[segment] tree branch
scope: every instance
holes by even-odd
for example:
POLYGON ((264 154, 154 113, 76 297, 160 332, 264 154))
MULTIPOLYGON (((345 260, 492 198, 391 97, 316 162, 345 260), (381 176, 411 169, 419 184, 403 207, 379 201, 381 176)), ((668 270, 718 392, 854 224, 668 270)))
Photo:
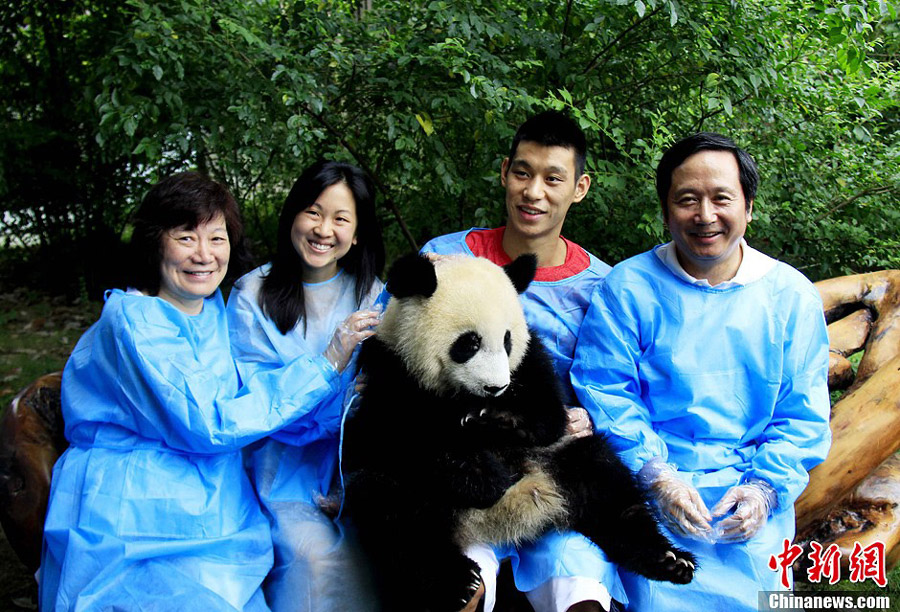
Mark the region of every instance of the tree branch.
POLYGON ((572 0, 568 0, 566 4, 566 10, 564 22, 561 34, 561 51, 564 51, 566 46, 566 41, 572 4, 572 0))
POLYGON ((900 186, 896 185, 880 185, 882 186, 870 187, 850 197, 836 203, 832 200, 830 207, 826 212, 814 219, 813 224, 817 224, 834 213, 856 201, 861 198, 874 195, 878 195, 894 193, 900 193, 900 186))
POLYGON ((582 75, 586 75, 597 67, 599 60, 613 47, 621 40, 632 31, 640 26, 650 19, 662 10, 662 6, 655 9, 621 32, 609 43, 588 63, 587 67, 583 70, 582 75))
MULTIPOLYGON (((701 131, 703 124, 706 120, 724 112, 724 108, 719 108, 709 113, 703 113, 699 119, 698 118, 697 127, 693 131, 701 131)), ((732 107, 740 105, 752 97, 752 94, 747 94, 739 100, 732 102, 732 107)), ((701 82, 701 105, 702 103, 702 88, 703 84, 701 82)))

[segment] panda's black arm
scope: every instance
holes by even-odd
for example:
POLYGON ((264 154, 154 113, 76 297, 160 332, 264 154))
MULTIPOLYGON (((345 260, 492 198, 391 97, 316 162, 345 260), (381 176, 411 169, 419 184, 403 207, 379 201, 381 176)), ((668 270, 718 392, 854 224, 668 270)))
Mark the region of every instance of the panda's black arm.
POLYGON ((447 506, 455 509, 476 508, 486 508, 496 503, 504 493, 521 475, 495 453, 482 449, 467 449, 456 448, 449 449, 430 458, 428 472, 429 485, 447 506))
POLYGON ((547 446, 557 441, 564 435, 567 421, 566 411, 558 381, 548 353, 535 333, 532 331, 528 349, 520 365, 513 374, 510 391, 501 397, 501 404, 504 409, 515 415, 520 422, 519 428, 528 432, 535 446, 547 446))

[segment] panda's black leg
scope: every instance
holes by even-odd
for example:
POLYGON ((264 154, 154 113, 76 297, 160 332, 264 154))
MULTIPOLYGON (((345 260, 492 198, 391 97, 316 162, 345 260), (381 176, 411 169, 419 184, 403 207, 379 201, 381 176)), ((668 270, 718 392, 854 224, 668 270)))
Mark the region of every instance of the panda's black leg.
POLYGON ((456 546, 439 547, 436 555, 432 556, 430 549, 426 554, 428 573, 421 586, 426 609, 436 612, 457 612, 465 607, 472 599, 482 584, 481 569, 478 564, 464 555, 456 546))
POLYGON ((360 529, 360 538, 376 578, 380 598, 384 611, 397 612, 459 612, 470 602, 483 582, 478 564, 464 555, 458 547, 442 538, 449 532, 435 533, 418 529, 411 531, 408 525, 382 523, 383 535, 372 538, 371 532, 365 539, 360 529))
POLYGON ((664 580, 681 584, 691 582, 696 566, 696 558, 689 552, 675 548, 661 531, 650 505, 648 495, 605 439, 597 435, 575 440, 564 445, 552 455, 548 468, 567 496, 569 507, 569 527, 587 536, 602 548, 613 562, 628 570, 656 580, 664 580))
POLYGON ((357 475, 348 486, 346 503, 361 546, 367 557, 376 580, 383 609, 388 612, 458 612, 471 600, 482 583, 479 566, 463 554, 452 540, 455 520, 444 504, 423 505, 420 497, 422 493, 413 487, 399 486, 391 479, 378 474, 368 473, 365 477, 357 475))

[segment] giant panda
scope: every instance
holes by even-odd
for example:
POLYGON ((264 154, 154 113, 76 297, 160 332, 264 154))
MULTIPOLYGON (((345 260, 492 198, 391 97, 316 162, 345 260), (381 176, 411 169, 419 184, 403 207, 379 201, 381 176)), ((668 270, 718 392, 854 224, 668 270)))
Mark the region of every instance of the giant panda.
POLYGON ((358 405, 348 416, 343 433, 342 467, 345 477, 344 507, 373 566, 386 611, 429 610, 438 612, 460 610, 482 584, 478 565, 462 553, 472 543, 524 543, 552 529, 575 529, 603 548, 611 562, 652 579, 688 584, 694 575, 695 559, 689 552, 674 548, 655 522, 646 493, 601 435, 565 439, 566 414, 552 365, 538 338, 528 329, 519 297, 534 277, 537 260, 529 254, 502 268, 485 259, 457 256, 436 261, 414 255, 399 259, 388 274, 387 289, 392 295, 376 335, 364 342, 358 360, 365 382, 358 405))

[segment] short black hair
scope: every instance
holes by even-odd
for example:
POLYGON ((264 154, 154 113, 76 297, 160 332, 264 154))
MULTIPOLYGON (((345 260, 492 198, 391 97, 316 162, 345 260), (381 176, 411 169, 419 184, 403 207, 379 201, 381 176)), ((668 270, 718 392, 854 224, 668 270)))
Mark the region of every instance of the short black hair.
POLYGON ((248 259, 243 239, 243 222, 235 199, 225 186, 197 172, 182 172, 163 179, 154 185, 145 196, 133 217, 133 230, 129 247, 132 264, 128 285, 141 290, 150 295, 157 295, 159 291, 162 254, 162 237, 166 231, 180 227, 195 228, 222 214, 225 220, 230 246, 228 279, 239 275, 248 259))
POLYGON ((755 197, 759 181, 758 167, 750 154, 737 146, 733 140, 720 134, 711 132, 700 132, 687 137, 675 143, 664 153, 657 167, 656 174, 656 190, 665 218, 667 210, 667 199, 671 184, 673 171, 689 157, 701 151, 708 150, 730 151, 735 157, 739 170, 739 178, 748 211, 755 197))
POLYGON ((382 235, 376 212, 376 195, 374 186, 368 174, 358 167, 340 162, 319 160, 306 169, 293 185, 283 205, 279 219, 276 251, 270 270, 264 278, 258 297, 258 302, 264 314, 274 322, 282 334, 286 334, 302 320, 305 325, 306 308, 302 278, 303 261, 297 252, 291 237, 293 224, 297 215, 314 204, 325 189, 338 183, 346 184, 353 197, 357 216, 356 243, 337 263, 342 269, 355 276, 355 295, 358 308, 383 270, 385 257, 382 235))
POLYGON ((519 143, 523 141, 532 142, 544 146, 559 146, 573 150, 575 158, 576 181, 584 173, 586 162, 587 148, 585 134, 574 120, 564 113, 553 110, 547 110, 533 116, 520 125, 516 133, 511 146, 509 156, 510 161, 514 160, 519 143))

